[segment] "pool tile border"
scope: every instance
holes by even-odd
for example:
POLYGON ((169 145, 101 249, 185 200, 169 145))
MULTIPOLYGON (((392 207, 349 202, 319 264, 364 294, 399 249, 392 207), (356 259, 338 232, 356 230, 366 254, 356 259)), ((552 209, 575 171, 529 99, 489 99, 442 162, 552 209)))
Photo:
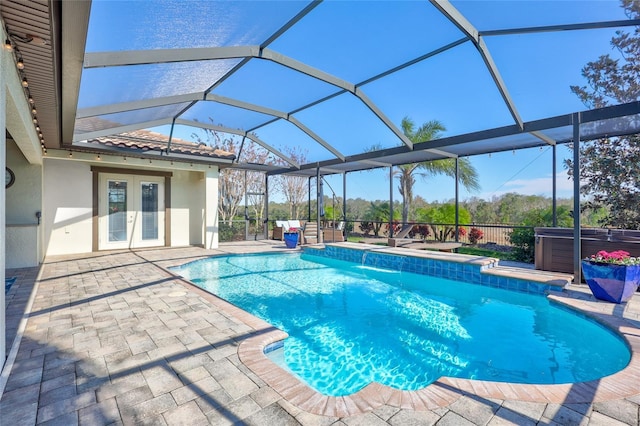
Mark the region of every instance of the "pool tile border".
POLYGON ((303 247, 303 252, 311 255, 362 264, 366 266, 377 267, 466 282, 472 284, 533 294, 546 294, 550 291, 563 287, 571 282, 572 276, 564 274, 533 271, 526 273, 509 268, 499 267, 499 259, 487 257, 400 248, 390 248, 366 244, 354 243, 339 243, 335 244, 308 246, 303 247))

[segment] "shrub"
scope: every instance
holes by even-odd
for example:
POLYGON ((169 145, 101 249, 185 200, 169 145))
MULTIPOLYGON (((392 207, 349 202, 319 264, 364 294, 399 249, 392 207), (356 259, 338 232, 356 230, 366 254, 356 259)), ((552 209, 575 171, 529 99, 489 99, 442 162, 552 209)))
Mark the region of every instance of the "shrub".
POLYGON ((418 225, 418 234, 424 239, 426 239, 430 234, 430 227, 427 225, 418 225))
POLYGON ((469 236, 469 242, 474 245, 478 243, 479 240, 483 239, 483 231, 477 228, 473 227, 470 231, 469 236))
POLYGON ((219 240, 221 242, 227 242, 234 241, 235 231, 233 226, 229 225, 226 223, 220 222, 218 226, 219 240))
POLYGON ((372 222, 364 221, 365 222, 360 222, 359 227, 361 231, 366 236, 367 236, 374 230, 374 226, 372 222))
MULTIPOLYGON (((401 227, 400 223, 398 221, 394 221, 392 222, 393 230, 393 235, 395 235, 400 231, 401 227)), ((389 228, 390 228, 388 223, 386 223, 385 226, 385 232, 388 236, 389 234, 389 228)))
POLYGON ((533 263, 535 258, 535 232, 533 227, 529 228, 516 228, 507 236, 514 247, 513 252, 514 260, 530 263, 533 263))
POLYGON ((354 229, 354 223, 350 221, 346 221, 345 224, 344 230, 346 233, 347 234, 352 233, 354 229))
POLYGON ((463 227, 459 227, 458 230, 458 237, 459 239, 462 238, 467 235, 467 229, 463 227))
POLYGON ((428 225, 414 225, 409 233, 409 238, 415 238, 418 234, 422 239, 426 239, 429 234, 430 234, 429 227, 428 225))

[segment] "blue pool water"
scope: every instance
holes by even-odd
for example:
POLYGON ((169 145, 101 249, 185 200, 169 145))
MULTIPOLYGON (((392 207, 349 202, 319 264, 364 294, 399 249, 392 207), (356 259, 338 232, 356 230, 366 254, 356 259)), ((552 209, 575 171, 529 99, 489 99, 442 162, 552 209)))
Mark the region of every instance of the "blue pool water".
POLYGON ((544 297, 409 273, 364 267, 355 263, 296 253, 216 257, 193 262, 174 270, 197 285, 284 330, 291 336, 284 341, 284 358, 287 368, 321 393, 336 396, 350 394, 375 381, 398 389, 413 390, 421 388, 444 376, 508 382, 544 384, 580 382, 599 378, 623 369, 630 361, 630 352, 619 336, 581 315, 552 304, 544 297))

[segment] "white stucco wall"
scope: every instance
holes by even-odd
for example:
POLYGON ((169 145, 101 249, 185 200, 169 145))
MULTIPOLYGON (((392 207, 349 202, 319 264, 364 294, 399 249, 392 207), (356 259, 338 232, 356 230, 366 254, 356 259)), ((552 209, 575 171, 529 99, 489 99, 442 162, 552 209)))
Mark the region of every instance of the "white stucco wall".
POLYGON ((204 199, 204 174, 200 172, 183 171, 177 170, 173 172, 171 192, 172 203, 171 212, 171 245, 175 247, 191 245, 202 245, 204 224, 203 220, 205 200, 204 199))
POLYGON ((42 239, 42 227, 38 225, 36 213, 42 211, 42 166, 37 164, 29 164, 13 140, 7 140, 7 165, 15 174, 15 183, 6 190, 6 268, 32 267, 37 265, 43 260, 42 239))
MULTIPOLYGON (((6 85, 8 80, 6 75, 8 67, 9 53, 5 49, 1 49, 0 54, 0 129, 2 129, 0 136, 0 170, 4 169, 6 162, 6 129, 7 104, 6 85)), ((5 199, 6 193, 3 185, 0 191, 0 281, 4 282, 5 276, 5 261, 6 257, 5 244, 6 233, 5 230, 5 217, 6 208, 5 199)), ((6 357, 6 335, 5 306, 5 296, 4 291, 0 293, 0 372, 4 365, 6 357)), ((3 27, 0 31, 0 37, 5 37, 3 27)))
MULTIPOLYGON (((131 167, 133 162, 130 158, 127 165, 107 164, 105 157, 101 163, 75 159, 83 157, 78 153, 72 161, 65 158, 45 158, 43 180, 43 198, 44 208, 43 215, 45 255, 52 255, 92 252, 92 178, 91 165, 99 164, 106 167, 131 167)), ((153 170, 171 171, 173 175, 171 179, 171 246, 205 245, 205 206, 209 205, 210 214, 208 227, 209 233, 209 247, 217 247, 217 204, 218 176, 217 167, 199 166, 200 170, 181 170, 176 167, 158 167, 153 170)))
POLYGON ((21 268, 38 266, 42 260, 39 256, 40 248, 39 231, 39 227, 35 225, 7 225, 5 242, 6 250, 6 255, 5 264, 6 268, 21 268))
POLYGON ((45 255, 52 255, 92 252, 92 174, 88 163, 45 158, 44 162, 43 183, 43 195, 44 207, 43 216, 45 255))
POLYGON ((42 166, 35 164, 29 164, 13 140, 7 140, 7 165, 14 173, 16 178, 15 182, 6 192, 6 220, 7 224, 33 224, 37 223, 35 213, 42 210, 42 166))
POLYGON ((205 220, 205 243, 204 247, 208 249, 213 249, 218 248, 219 239, 218 224, 218 184, 219 172, 217 168, 206 171, 205 182, 205 210, 204 214, 205 220))

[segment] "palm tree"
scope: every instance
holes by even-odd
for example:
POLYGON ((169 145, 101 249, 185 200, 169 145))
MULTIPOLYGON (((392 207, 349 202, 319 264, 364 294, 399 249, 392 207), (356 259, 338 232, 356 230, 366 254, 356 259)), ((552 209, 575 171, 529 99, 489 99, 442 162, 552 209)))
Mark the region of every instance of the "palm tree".
MULTIPOLYGON (((399 184, 399 189, 400 193, 403 198, 402 215, 402 222, 407 224, 409 213, 413 199, 413 187, 416 181, 416 175, 424 179, 436 175, 447 175, 455 178, 456 168, 455 159, 444 159, 432 161, 407 164, 398 166, 399 184)), ((422 124, 417 130, 413 120, 408 116, 403 118, 401 125, 403 132, 408 139, 415 144, 426 142, 437 138, 446 129, 442 123, 436 120, 432 120, 422 124)), ((467 190, 478 190, 480 187, 477 172, 467 157, 458 159, 460 181, 467 190)))

